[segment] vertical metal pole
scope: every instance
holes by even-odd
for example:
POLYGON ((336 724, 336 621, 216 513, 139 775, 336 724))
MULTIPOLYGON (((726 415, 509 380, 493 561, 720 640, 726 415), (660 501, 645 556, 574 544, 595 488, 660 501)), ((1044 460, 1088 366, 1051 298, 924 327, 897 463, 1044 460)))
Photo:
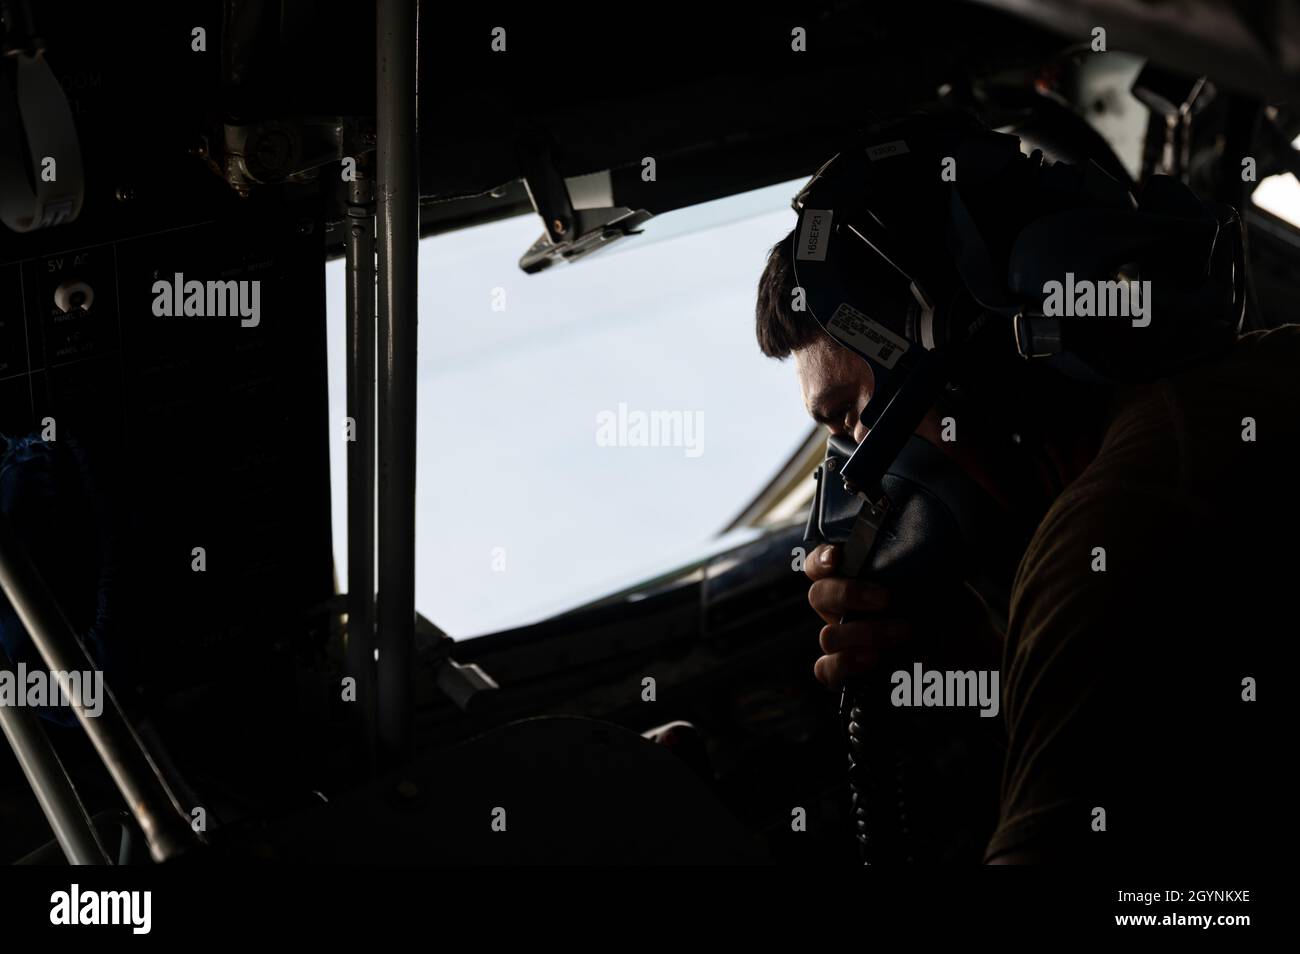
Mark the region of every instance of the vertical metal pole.
MULTIPOLYGON (((93 824, 34 711, 23 707, 0 705, 0 726, 68 862, 75 865, 108 864, 110 860, 96 836, 93 824)), ((0 670, 14 671, 14 665, 0 648, 0 670)))
POLYGON ((378 387, 379 449, 379 736, 382 759, 389 765, 410 757, 413 716, 412 667, 414 632, 414 551, 418 216, 417 61, 417 0, 379 0, 377 26, 377 113, 379 297, 379 383, 378 387))
POLYGON ((372 179, 359 177, 349 185, 346 249, 347 291, 347 414, 353 423, 353 440, 347 444, 348 602, 348 670, 356 683, 356 703, 359 708, 364 757, 372 770, 376 759, 375 577, 375 321, 376 293, 374 195, 372 179))

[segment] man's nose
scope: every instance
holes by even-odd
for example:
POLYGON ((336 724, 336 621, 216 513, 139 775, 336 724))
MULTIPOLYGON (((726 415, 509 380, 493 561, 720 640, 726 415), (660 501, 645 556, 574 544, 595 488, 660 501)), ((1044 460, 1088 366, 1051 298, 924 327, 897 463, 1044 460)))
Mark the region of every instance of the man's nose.
POLYGON ((869 432, 869 428, 867 427, 859 420, 854 428, 853 437, 856 442, 860 443, 865 439, 869 432))

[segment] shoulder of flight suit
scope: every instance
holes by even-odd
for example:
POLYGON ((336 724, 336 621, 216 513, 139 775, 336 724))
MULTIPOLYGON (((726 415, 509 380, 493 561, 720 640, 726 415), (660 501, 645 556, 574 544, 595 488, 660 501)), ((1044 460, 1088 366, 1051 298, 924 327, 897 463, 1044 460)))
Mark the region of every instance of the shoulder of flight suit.
MULTIPOLYGON (((1153 813, 1159 793, 1143 793, 1149 804, 1137 805, 1132 787, 1146 764, 1141 724, 1185 703, 1161 676, 1176 671, 1183 685, 1205 685, 1215 660, 1201 656, 1226 627, 1227 576, 1239 571, 1245 580, 1260 551, 1251 541, 1253 532, 1267 530, 1267 515, 1253 510, 1272 498, 1266 488, 1300 423, 1300 326, 1247 336, 1222 361, 1128 392, 1111 421, 1096 459, 1055 501, 1028 546, 1015 579, 1003 666, 1004 708, 1008 739, 1000 821, 985 858, 1028 850, 1040 858, 1077 859, 1104 856, 1123 839, 1091 840, 1093 813, 1105 804, 1120 805, 1131 815, 1153 813), (1243 417, 1265 430, 1253 442, 1243 417), (1234 565, 1225 574, 1218 563, 1229 552, 1234 565)), ((1300 477, 1294 464, 1285 469, 1292 481, 1300 477)), ((1204 706, 1194 714, 1208 726, 1204 706)))

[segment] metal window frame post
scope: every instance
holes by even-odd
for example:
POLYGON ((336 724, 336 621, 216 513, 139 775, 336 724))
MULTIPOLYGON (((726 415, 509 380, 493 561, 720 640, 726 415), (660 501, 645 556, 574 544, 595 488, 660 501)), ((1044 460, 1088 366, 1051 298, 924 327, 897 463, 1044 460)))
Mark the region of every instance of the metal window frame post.
POLYGON ((358 178, 349 184, 345 242, 347 286, 346 314, 347 358, 346 379, 347 413, 353 424, 353 438, 347 445, 348 606, 347 672, 355 679, 355 699, 360 711, 361 754, 369 771, 376 766, 377 711, 375 645, 375 486, 376 286, 374 196, 373 180, 358 173, 358 178))
POLYGON ((386 765, 399 764, 411 756, 413 717, 415 479, 419 188, 418 177, 417 73, 418 3, 414 0, 379 0, 377 10, 377 138, 378 346, 378 524, 379 528, 378 677, 378 727, 381 758, 386 765))

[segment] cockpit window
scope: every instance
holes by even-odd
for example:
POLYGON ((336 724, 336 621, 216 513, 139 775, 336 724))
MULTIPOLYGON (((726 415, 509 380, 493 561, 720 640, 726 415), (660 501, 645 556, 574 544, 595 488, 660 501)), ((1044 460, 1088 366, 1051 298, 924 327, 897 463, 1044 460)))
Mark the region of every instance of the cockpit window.
MULTIPOLYGON (((537 621, 669 570, 715 548, 717 535, 803 441, 809 428, 791 365, 764 358, 754 340, 754 297, 767 250, 794 224, 788 201, 800 184, 794 181, 667 214, 647 223, 645 233, 581 262, 526 276, 516 262, 542 229, 536 216, 521 216, 421 241, 416 549, 416 609, 454 637, 463 638, 537 621)), ((341 589, 346 588, 344 266, 337 260, 327 268, 334 555, 341 589)))

